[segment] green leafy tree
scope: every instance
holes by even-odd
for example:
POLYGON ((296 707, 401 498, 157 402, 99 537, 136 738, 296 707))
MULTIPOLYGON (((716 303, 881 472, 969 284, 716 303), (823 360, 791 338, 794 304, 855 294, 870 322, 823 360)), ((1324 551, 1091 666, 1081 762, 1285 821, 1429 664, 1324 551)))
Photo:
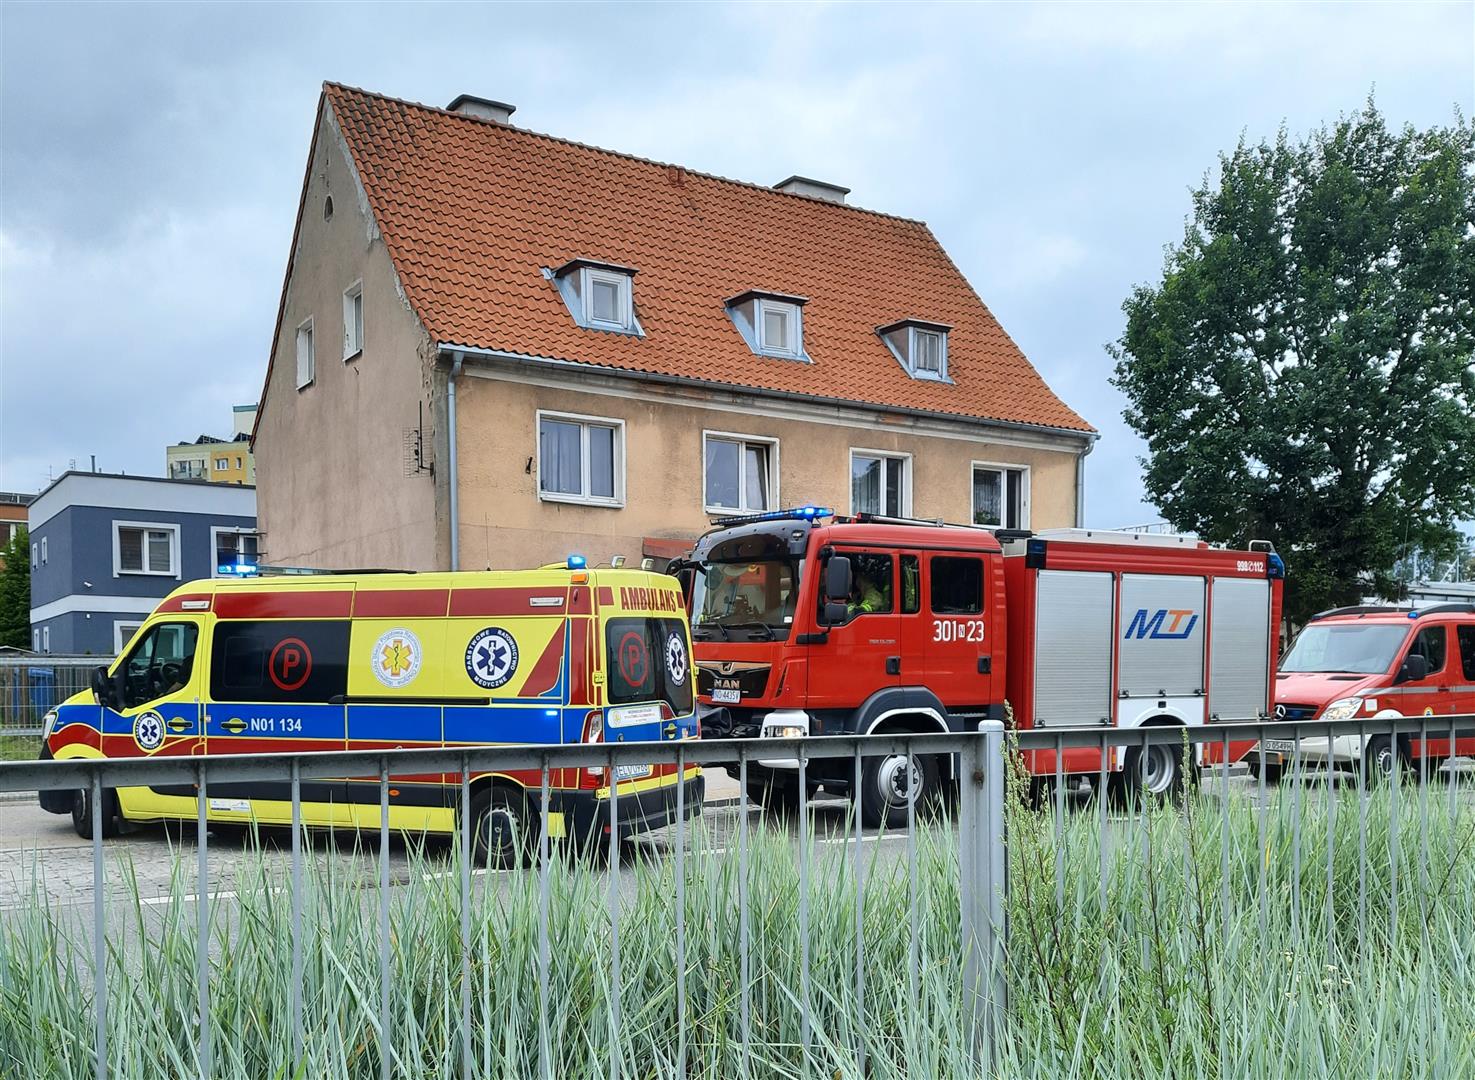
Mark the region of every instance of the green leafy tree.
POLYGON ((0 646, 13 646, 27 649, 30 645, 30 565, 28 553, 28 532, 22 527, 15 532, 7 546, 0 550, 0 556, 4 561, 4 567, 0 571, 0 646))
POLYGON ((1113 382, 1127 397, 1126 421, 1146 440, 1145 483, 1149 496, 1169 523, 1218 542, 1272 539, 1289 563, 1287 613, 1295 622, 1323 607, 1399 592, 1395 564, 1415 548, 1448 549, 1456 523, 1475 512, 1475 143, 1471 125, 1458 115, 1451 127, 1391 131, 1371 100, 1361 112, 1294 143, 1283 130, 1274 142, 1240 143, 1196 192, 1183 241, 1168 249, 1161 282, 1136 288, 1125 304, 1126 330, 1111 351, 1117 362, 1113 382))

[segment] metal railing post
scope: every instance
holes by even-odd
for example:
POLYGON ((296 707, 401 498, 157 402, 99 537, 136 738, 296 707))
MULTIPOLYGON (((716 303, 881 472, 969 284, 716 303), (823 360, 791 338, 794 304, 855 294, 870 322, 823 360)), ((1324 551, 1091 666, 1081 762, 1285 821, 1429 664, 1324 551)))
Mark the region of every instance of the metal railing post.
POLYGON ((1007 930, 1005 917, 1006 883, 1004 804, 1007 775, 1002 721, 993 720, 980 723, 978 739, 963 753, 959 805, 960 883, 960 916, 967 1039, 973 1072, 993 1074, 998 1056, 998 1038, 1003 1029, 1006 994, 1004 959, 1007 930))

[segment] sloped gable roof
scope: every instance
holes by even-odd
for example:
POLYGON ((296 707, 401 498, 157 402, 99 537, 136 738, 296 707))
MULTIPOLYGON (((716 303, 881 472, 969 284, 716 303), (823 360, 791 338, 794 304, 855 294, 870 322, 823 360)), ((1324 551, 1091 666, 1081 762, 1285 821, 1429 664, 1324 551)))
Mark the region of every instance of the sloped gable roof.
POLYGON ((440 343, 799 395, 1090 433, 1092 428, 1053 393, 962 276, 925 224, 707 175, 331 83, 324 90, 408 299, 432 339, 440 343), (580 328, 543 272, 582 257, 635 268, 634 298, 644 337, 580 328), (812 363, 755 356, 726 315, 725 300, 748 289, 805 296, 803 345, 812 363), (912 380, 891 354, 875 328, 910 317, 951 325, 948 348, 950 384, 912 380))

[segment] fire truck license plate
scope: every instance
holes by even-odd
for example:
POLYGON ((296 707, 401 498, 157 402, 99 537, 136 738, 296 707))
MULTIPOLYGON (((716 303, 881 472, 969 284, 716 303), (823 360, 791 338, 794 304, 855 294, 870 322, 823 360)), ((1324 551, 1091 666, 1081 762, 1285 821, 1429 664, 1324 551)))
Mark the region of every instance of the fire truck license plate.
POLYGON ((616 777, 618 781, 622 781, 647 777, 650 773, 652 767, 648 764, 630 764, 616 766, 616 777))
POLYGON ((739 689, 717 688, 712 691, 712 697, 714 702, 720 704, 736 704, 741 702, 741 692, 739 689))
POLYGON ((1290 754, 1294 752, 1294 743, 1290 740, 1265 740, 1262 744, 1263 748, 1268 752, 1278 752, 1290 754))

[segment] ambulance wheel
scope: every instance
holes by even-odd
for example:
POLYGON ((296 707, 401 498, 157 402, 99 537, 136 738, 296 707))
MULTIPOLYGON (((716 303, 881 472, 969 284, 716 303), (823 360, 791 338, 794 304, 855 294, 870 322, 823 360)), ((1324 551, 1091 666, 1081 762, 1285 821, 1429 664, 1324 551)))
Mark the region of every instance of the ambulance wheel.
POLYGON ((1186 750, 1177 744, 1159 743, 1144 747, 1132 746, 1126 751, 1120 789, 1128 802, 1134 806, 1143 796, 1152 801, 1178 803, 1182 800, 1187 772, 1186 750))
MULTIPOLYGON (((78 789, 74 794, 71 813, 74 829, 80 837, 91 840, 93 833, 92 792, 90 788, 78 789)), ((101 833, 104 838, 118 836, 120 811, 115 789, 104 788, 102 792, 102 803, 103 813, 101 833)))
POLYGON ((936 755, 913 755, 874 756, 866 759, 863 766, 859 801, 862 820, 867 827, 905 828, 907 820, 908 788, 916 784, 914 815, 921 816, 934 810, 938 798, 940 773, 936 755))
POLYGON ((471 803, 471 818, 473 825, 473 858, 476 864, 495 869, 517 868, 526 865, 535 844, 536 821, 525 798, 519 793, 504 787, 497 786, 482 790, 473 797, 471 803))

